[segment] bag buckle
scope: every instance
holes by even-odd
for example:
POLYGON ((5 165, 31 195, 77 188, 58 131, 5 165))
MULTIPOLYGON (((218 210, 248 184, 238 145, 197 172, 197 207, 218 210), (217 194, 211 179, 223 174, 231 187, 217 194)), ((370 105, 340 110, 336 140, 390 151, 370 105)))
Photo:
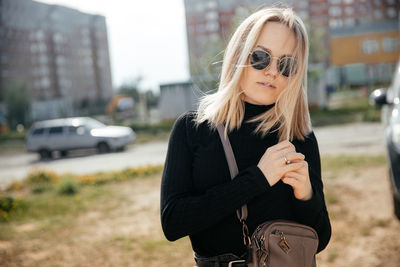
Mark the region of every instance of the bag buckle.
POLYGON ((234 265, 232 264, 239 263, 245 263, 245 260, 233 260, 235 261, 231 261, 228 263, 228 267, 234 267, 234 265))

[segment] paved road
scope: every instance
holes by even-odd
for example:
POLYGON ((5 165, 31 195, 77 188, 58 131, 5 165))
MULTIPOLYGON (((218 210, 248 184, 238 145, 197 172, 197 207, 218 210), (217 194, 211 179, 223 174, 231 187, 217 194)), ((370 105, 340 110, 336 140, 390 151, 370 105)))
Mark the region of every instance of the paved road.
POLYGON ((129 167, 141 166, 151 164, 163 164, 164 162, 167 150, 167 142, 153 142, 155 143, 132 145, 123 152, 119 152, 104 154, 96 154, 90 151, 81 151, 66 158, 58 158, 48 161, 40 161, 38 155, 31 153, 27 153, 10 155, 0 155, 0 188, 2 188, 14 180, 18 180, 23 178, 35 167, 42 169, 50 169, 60 173, 72 172, 78 174, 84 174, 102 171, 120 170, 129 167))
MULTIPOLYGON (((59 173, 69 172, 80 174, 91 173, 101 171, 120 170, 127 167, 131 167, 149 164, 160 164, 164 163, 167 150, 167 142, 156 142, 145 144, 134 144, 125 151, 114 153, 98 155, 92 153, 88 155, 76 154, 67 158, 48 161, 39 161, 37 154, 29 154, 25 153, 0 155, 0 188, 4 187, 12 181, 24 178, 32 168, 36 167, 54 170, 59 173)), ((359 123, 353 124, 315 128, 315 134, 319 143, 320 151, 321 155, 350 154, 384 154, 383 127, 378 123, 359 123)))
POLYGON ((375 155, 385 154, 384 130, 380 123, 354 123, 338 126, 333 126, 319 127, 314 129, 319 145, 320 153, 322 156, 327 155, 350 154, 375 155))

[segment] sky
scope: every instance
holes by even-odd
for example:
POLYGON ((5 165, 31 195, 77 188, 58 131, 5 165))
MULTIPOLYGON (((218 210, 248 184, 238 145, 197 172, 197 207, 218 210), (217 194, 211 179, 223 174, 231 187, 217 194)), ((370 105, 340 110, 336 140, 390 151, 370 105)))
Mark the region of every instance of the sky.
POLYGON ((86 13, 102 15, 106 17, 111 65, 112 78, 114 90, 123 84, 132 82, 139 75, 143 77, 140 89, 145 90, 151 89, 155 92, 159 93, 159 84, 189 80, 189 67, 187 47, 184 4, 182 0, 153 0, 149 1, 141 0, 34 0, 38 2, 61 5, 77 9, 86 13))

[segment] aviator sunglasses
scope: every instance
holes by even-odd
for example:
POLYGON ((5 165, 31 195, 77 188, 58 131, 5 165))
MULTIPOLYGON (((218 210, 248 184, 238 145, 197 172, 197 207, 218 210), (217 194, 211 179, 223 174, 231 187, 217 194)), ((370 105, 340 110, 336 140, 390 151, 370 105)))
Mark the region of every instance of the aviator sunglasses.
POLYGON ((276 58, 278 61, 278 69, 280 74, 286 77, 288 77, 296 73, 297 68, 296 67, 296 61, 294 57, 288 56, 283 56, 279 58, 277 57, 272 57, 270 53, 266 51, 262 50, 256 50, 251 53, 250 54, 250 63, 253 68, 257 70, 262 70, 268 67, 271 63, 272 59, 276 58))

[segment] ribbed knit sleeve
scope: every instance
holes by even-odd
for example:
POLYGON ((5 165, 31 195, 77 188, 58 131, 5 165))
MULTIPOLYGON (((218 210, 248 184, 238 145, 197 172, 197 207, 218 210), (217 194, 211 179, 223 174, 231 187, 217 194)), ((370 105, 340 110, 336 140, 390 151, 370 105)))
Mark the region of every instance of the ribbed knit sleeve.
POLYGON ((193 122, 191 122, 192 114, 188 112, 180 116, 176 121, 174 125, 170 136, 166 158, 162 176, 161 189, 161 204, 160 208, 162 228, 167 239, 173 241, 187 235, 195 234, 221 221, 223 218, 232 213, 243 204, 248 202, 257 196, 268 191, 270 187, 266 179, 260 169, 255 165, 249 167, 239 172, 234 180, 212 187, 207 190, 202 194, 195 193, 192 177, 193 155, 192 138, 194 129, 193 122))
POLYGON ((305 159, 308 163, 309 169, 309 175, 313 191, 313 195, 311 199, 306 201, 303 201, 293 198, 295 208, 296 216, 299 222, 312 227, 318 232, 319 241, 318 252, 322 251, 327 245, 331 236, 331 227, 329 217, 328 215, 324 198, 323 185, 321 177, 321 165, 318 144, 315 136, 312 131, 306 138, 304 142, 300 146, 305 148, 301 152, 305 154, 305 159))

